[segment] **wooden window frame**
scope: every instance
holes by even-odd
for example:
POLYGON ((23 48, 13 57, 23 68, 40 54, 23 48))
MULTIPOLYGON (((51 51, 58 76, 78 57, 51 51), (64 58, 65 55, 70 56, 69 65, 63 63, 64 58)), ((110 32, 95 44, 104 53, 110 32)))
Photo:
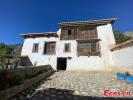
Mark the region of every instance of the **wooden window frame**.
MULTIPOLYGON (((78 52, 78 56, 99 56, 100 54, 99 42, 97 41, 91 41, 91 42, 78 42, 77 50, 78 52), (86 47, 86 48, 82 49, 79 47, 79 43, 81 45, 80 43, 85 43, 83 45, 88 45, 86 44, 88 43, 90 46, 88 50, 87 47, 87 46, 86 47), (95 49, 97 49, 93 51, 92 44, 93 43, 95 43, 95 49), (83 51, 83 52, 80 51, 84 50, 83 51)), ((85 46, 84 46, 84 47, 85 47, 85 46)))
POLYGON ((48 55, 55 55, 56 53, 56 42, 45 42, 44 47, 44 49, 43 54, 48 55), (52 50, 52 46, 54 46, 54 50, 52 50))
POLYGON ((39 43, 33 43, 32 53, 38 53, 39 47, 39 43))
POLYGON ((64 46, 64 52, 66 53, 70 53, 71 51, 71 44, 69 43, 65 43, 64 46), (66 48, 68 45, 68 51, 66 48))
POLYGON ((82 26, 84 27, 79 27, 75 28, 77 27, 69 28, 62 28, 61 31, 61 35, 60 40, 76 40, 74 39, 79 40, 86 40, 96 38, 98 38, 97 31, 96 27, 93 27, 93 28, 82 26))
POLYGON ((96 52, 100 50, 97 50, 97 43, 95 42, 91 42, 91 47, 91 52, 96 52), (95 46, 95 48, 92 47, 93 46, 95 46))

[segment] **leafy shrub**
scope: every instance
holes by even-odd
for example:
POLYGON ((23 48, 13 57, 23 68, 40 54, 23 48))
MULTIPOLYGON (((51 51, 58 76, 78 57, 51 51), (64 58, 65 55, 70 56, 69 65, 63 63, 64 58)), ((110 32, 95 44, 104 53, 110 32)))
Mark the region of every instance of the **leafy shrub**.
POLYGON ((115 29, 114 31, 114 35, 116 43, 116 44, 120 44, 121 43, 132 39, 132 37, 131 36, 127 36, 123 34, 120 30, 115 29))
POLYGON ((4 70, 0 72, 0 90, 1 90, 5 89, 9 87, 9 81, 11 81, 13 77, 13 73, 11 69, 7 69, 9 70, 4 70))
POLYGON ((19 75, 14 75, 12 79, 12 81, 11 79, 9 83, 10 85, 11 86, 22 84, 20 83, 25 79, 21 76, 19 75))
POLYGON ((21 74, 22 73, 18 72, 16 73, 17 70, 15 69, 16 70, 10 69, 6 69, 0 70, 0 90, 3 90, 11 87, 17 85, 21 84, 25 79, 29 79, 37 76, 47 71, 48 70, 43 70, 43 69, 36 72, 36 70, 35 72, 36 68, 35 66, 34 70, 27 71, 27 69, 25 69, 25 72, 21 74))
POLYGON ((7 84, 11 79, 12 81, 13 75, 13 71, 9 69, 7 70, 3 70, 0 74, 0 84, 7 84))
POLYGON ((0 91, 5 89, 9 88, 9 84, 0 84, 0 91))

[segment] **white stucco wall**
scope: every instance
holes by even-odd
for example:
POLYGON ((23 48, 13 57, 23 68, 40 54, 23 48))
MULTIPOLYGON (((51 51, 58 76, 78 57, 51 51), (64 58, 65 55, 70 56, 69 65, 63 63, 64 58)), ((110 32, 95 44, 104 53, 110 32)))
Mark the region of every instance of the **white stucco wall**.
POLYGON ((123 67, 132 67, 132 71, 133 69, 133 46, 129 47, 128 47, 113 51, 112 54, 114 65, 122 68, 123 67))
POLYGON ((37 65, 45 65, 49 64, 54 67, 55 70, 56 62, 56 55, 47 55, 43 54, 44 46, 45 42, 55 41, 55 42, 59 40, 59 38, 53 38, 55 37, 47 38, 44 37, 40 38, 34 38, 36 39, 31 38, 25 39, 24 43, 23 44, 22 53, 21 51, 21 56, 28 56, 34 66, 35 62, 37 62, 37 65), (33 44, 35 43, 39 43, 39 48, 38 51, 39 49, 38 53, 32 53, 33 44))
POLYGON ((82 56, 78 57, 73 57, 72 59, 68 59, 67 62, 68 65, 67 70, 104 70, 104 65, 102 59, 98 56, 89 56, 91 57, 85 56, 82 56))
POLYGON ((109 69, 109 67, 113 66, 112 58, 112 54, 111 53, 110 48, 115 45, 115 41, 113 32, 112 25, 110 24, 106 24, 108 25, 99 26, 97 27, 98 37, 98 38, 102 40, 100 42, 101 56, 102 61, 103 60, 105 68, 108 69, 109 69))
MULTIPOLYGON (((105 70, 109 69, 108 66, 112 64, 112 60, 110 50, 110 46, 115 44, 112 28, 112 25, 110 24, 106 25, 105 25, 97 27, 98 38, 102 40, 100 42, 101 56, 89 56, 91 57, 85 56, 77 56, 77 44, 76 40, 60 40, 60 36, 59 38, 44 38, 46 37, 38 38, 34 38, 36 39, 31 38, 25 39, 23 46, 21 55, 24 56, 29 56, 29 57, 33 65, 36 61, 37 63, 37 65, 42 65, 51 64, 51 65, 56 71, 57 61, 57 57, 72 57, 72 59, 67 59, 67 69, 65 70, 105 70), (47 41, 56 41, 56 54, 54 55, 45 55, 43 54, 44 44, 45 42, 49 42, 47 41), (37 53, 32 53, 33 42, 34 43, 39 43, 39 52, 37 53), (67 53, 64 52, 64 44, 66 43, 70 43, 71 45, 71 52, 67 53)), ((59 31, 56 33, 60 35, 61 31, 59 28, 59 31)))
POLYGON ((77 56, 77 42, 74 40, 65 41, 61 40, 62 41, 58 41, 57 44, 57 57, 73 57, 77 56), (65 52, 64 50, 64 46, 66 43, 70 43, 70 52, 65 52))

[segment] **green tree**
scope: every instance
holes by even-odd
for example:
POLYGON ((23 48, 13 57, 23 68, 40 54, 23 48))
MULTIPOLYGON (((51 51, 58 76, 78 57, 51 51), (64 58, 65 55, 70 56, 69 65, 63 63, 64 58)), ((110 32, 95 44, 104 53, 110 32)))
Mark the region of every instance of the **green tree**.
POLYGON ((9 55, 10 55, 12 51, 13 50, 6 45, 7 44, 1 43, 0 43, 0 66, 3 67, 4 65, 4 56, 9 55))
POLYGON ((114 35, 116 42, 116 44, 118 44, 126 41, 132 39, 132 37, 124 35, 120 30, 116 29, 114 31, 114 35))
POLYGON ((0 43, 0 57, 2 57, 6 55, 11 53, 12 51, 12 49, 8 47, 8 46, 3 43, 0 43))

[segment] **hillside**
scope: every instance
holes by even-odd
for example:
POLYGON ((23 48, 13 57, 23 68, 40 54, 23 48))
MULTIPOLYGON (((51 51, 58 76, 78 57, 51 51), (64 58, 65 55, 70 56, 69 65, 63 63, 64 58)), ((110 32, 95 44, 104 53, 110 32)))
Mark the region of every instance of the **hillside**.
POLYGON ((12 53, 16 55, 20 55, 21 54, 22 44, 10 44, 12 45, 7 45, 13 50, 12 53))
POLYGON ((124 35, 133 37, 133 32, 125 32, 124 35))

